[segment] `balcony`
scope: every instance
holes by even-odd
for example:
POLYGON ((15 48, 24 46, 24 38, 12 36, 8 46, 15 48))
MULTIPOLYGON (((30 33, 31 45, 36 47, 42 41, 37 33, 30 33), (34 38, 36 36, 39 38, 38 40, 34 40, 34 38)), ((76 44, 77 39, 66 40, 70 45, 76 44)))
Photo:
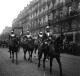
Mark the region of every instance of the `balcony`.
POLYGON ((79 14, 79 12, 77 11, 71 11, 70 14, 70 16, 74 16, 79 14))
POLYGON ((55 8, 59 8, 63 6, 63 2, 60 3, 56 5, 58 6, 55 8))
POLYGON ((72 0, 66 0, 65 3, 66 4, 68 4, 72 2, 72 0))

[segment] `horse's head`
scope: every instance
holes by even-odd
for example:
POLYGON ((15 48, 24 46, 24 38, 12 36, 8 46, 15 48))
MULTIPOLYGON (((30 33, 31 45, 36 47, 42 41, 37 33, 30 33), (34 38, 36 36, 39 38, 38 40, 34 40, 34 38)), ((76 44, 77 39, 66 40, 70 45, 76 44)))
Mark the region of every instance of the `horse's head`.
POLYGON ((49 45, 49 43, 46 39, 43 43, 43 47, 44 49, 48 49, 49 45))

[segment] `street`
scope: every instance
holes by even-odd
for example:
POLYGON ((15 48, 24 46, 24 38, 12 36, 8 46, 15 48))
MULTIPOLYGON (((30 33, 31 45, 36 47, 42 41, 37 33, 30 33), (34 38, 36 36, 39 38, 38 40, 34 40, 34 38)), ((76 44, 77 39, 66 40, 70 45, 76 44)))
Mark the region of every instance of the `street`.
MULTIPOLYGON (((42 64, 42 60, 41 63, 41 64, 40 68, 36 67, 38 66, 38 60, 33 59, 33 61, 31 64, 29 61, 25 61, 23 58, 24 54, 23 55, 23 51, 21 48, 20 51, 18 54, 18 59, 19 63, 17 66, 15 62, 13 63, 12 63, 10 58, 9 57, 9 53, 7 48, 0 48, 0 76, 44 76, 44 72, 42 64)), ((80 57, 79 56, 75 56, 66 54, 61 54, 61 59, 63 74, 63 76, 80 76, 80 57)), ((50 65, 49 67, 49 61, 46 61, 46 67, 45 76, 55 76, 59 76, 59 67, 57 62, 55 58, 53 61, 53 73, 54 74, 50 75, 49 69, 50 65)), ((28 53, 26 57, 28 58, 28 53)))

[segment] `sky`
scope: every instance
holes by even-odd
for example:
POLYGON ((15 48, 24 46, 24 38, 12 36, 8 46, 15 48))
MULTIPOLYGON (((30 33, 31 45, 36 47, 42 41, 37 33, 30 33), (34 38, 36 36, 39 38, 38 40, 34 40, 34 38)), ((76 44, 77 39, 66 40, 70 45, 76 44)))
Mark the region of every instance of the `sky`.
POLYGON ((27 6, 28 3, 29 5, 30 1, 33 1, 31 0, 0 0, 0 33, 1 35, 2 31, 5 27, 6 26, 12 26, 12 22, 14 18, 15 19, 20 12, 21 10, 22 12, 23 8, 27 6))

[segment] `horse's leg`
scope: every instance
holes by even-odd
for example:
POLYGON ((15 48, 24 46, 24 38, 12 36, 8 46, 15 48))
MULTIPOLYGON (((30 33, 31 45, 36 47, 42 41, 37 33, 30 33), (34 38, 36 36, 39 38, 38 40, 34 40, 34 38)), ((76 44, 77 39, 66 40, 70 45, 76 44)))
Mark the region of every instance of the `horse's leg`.
POLYGON ((14 52, 12 50, 12 64, 14 61, 14 52))
POLYGON ((16 64, 18 64, 18 52, 16 52, 16 64))
POLYGON ((24 50, 24 60, 26 60, 26 50, 22 49, 24 50))
POLYGON ((32 55, 33 51, 31 51, 31 56, 30 54, 31 60, 32 63, 32 55))
POLYGON ((54 58, 50 57, 50 76, 52 73, 52 65, 53 59, 54 58))
POLYGON ((9 50, 10 54, 10 60, 11 58, 11 50, 9 50))
POLYGON ((30 51, 27 52, 29 52, 29 56, 28 61, 30 60, 30 51))
POLYGON ((62 74, 62 67, 60 59, 60 57, 56 57, 56 59, 59 65, 60 69, 60 76, 64 76, 62 74))
POLYGON ((39 53, 38 51, 38 58, 39 62, 38 65, 38 69, 40 66, 40 61, 42 56, 42 52, 39 53))
POLYGON ((43 65, 44 70, 45 70, 45 66, 46 54, 44 54, 43 65))

